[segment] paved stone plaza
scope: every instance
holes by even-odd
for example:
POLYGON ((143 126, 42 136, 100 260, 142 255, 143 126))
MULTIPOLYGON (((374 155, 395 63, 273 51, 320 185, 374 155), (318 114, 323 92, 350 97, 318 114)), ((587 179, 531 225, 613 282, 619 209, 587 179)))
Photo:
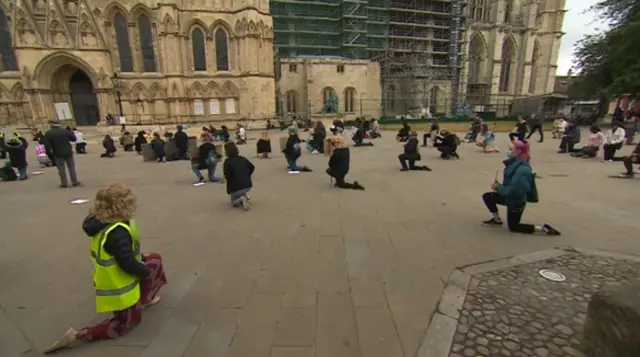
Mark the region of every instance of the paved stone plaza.
MULTIPOLYGON (((607 164, 555 154, 559 142, 550 138, 544 143, 533 142, 533 166, 542 179, 537 180, 541 203, 528 206, 523 218, 532 223, 548 222, 564 234, 559 237, 513 235, 505 228, 483 227, 479 223, 489 216, 479 196, 488 189, 507 149, 506 134, 498 134, 503 154, 482 154, 473 144, 460 147, 460 161, 441 161, 434 148, 422 149, 423 160, 434 172, 398 172, 397 154, 403 149, 393 139, 394 133, 387 133, 370 148, 353 148, 349 181, 358 180, 367 188, 364 192, 333 189, 325 172, 327 157, 306 155, 301 160, 316 172, 289 176, 281 153, 270 160, 256 160, 251 212, 231 209, 223 185, 190 186, 194 179, 188 162, 145 163, 134 153, 119 153, 116 159, 99 159, 99 145, 89 145, 89 154, 75 159, 83 188, 58 189, 57 173, 52 167, 24 182, 0 184, 1 209, 0 220, 0 357, 41 356, 40 351, 72 326, 78 328, 100 319, 94 311, 88 238, 83 235, 80 225, 90 205, 68 205, 73 198, 92 198, 99 186, 121 180, 133 187, 140 201, 137 219, 141 229, 143 250, 162 253, 169 283, 161 293, 164 300, 144 313, 142 325, 120 340, 97 343, 61 352, 62 356, 181 357, 415 357, 439 357, 437 346, 433 346, 426 331, 450 274, 456 267, 559 247, 577 247, 640 255, 638 212, 640 180, 619 180, 606 178, 623 170, 621 163, 607 164)), ((254 141, 241 149, 250 159, 255 151, 254 141)))

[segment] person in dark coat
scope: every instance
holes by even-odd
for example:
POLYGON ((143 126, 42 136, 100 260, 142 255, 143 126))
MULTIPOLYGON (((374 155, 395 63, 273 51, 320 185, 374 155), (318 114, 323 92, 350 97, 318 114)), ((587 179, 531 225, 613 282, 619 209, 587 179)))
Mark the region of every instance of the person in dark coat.
POLYGON ((411 170, 420 171, 432 171, 429 167, 425 165, 421 166, 416 166, 415 162, 421 160, 421 156, 418 149, 419 143, 417 138, 417 134, 414 130, 410 130, 408 134, 408 138, 404 146, 404 152, 398 156, 400 162, 402 167, 400 171, 407 171, 411 170))
POLYGON ((219 139, 226 143, 227 142, 230 140, 230 134, 227 127, 224 125, 222 125, 221 128, 220 132, 217 133, 219 139))
POLYGON ((327 133, 326 134, 326 129, 322 121, 318 120, 315 125, 313 130, 312 141, 312 145, 314 149, 318 153, 324 153, 324 141, 326 137, 327 133))
POLYGON ((177 149, 176 158, 178 160, 189 160, 188 151, 188 138, 187 134, 183 131, 183 127, 180 125, 177 126, 177 131, 174 136, 175 144, 177 149))
POLYGON ((447 130, 443 128, 440 133, 440 135, 436 136, 434 141, 434 145, 441 154, 441 159, 447 159, 454 158, 459 159, 459 156, 457 152, 458 141, 455 135, 447 130))
POLYGON ((364 142, 366 130, 364 128, 363 123, 359 117, 357 120, 356 118, 355 125, 356 131, 352 137, 353 142, 354 140, 354 146, 356 147, 367 146, 373 146, 373 143, 369 142, 364 142))
POLYGON ((75 142, 76 138, 73 132, 61 128, 59 121, 53 121, 51 124, 51 129, 45 133, 45 147, 48 152, 51 152, 60 177, 61 182, 60 187, 63 188, 68 187, 67 177, 65 167, 69 169, 69 175, 73 186, 78 186, 81 184, 77 178, 71 142, 75 142))
POLYGON ((343 136, 334 136, 330 138, 333 151, 330 158, 326 172, 328 175, 335 179, 335 187, 349 189, 364 190, 364 187, 360 185, 357 181, 350 183, 346 182, 345 178, 349 171, 350 161, 350 151, 346 144, 345 144, 343 136))
POLYGON ((154 138, 152 140, 150 144, 155 157, 156 157, 157 162, 160 163, 165 162, 165 158, 166 154, 165 149, 165 143, 163 139, 161 137, 159 133, 155 132, 153 135, 154 138))
POLYGON ((409 135, 411 130, 410 126, 406 123, 406 120, 405 120, 402 127, 398 132, 396 139, 399 142, 405 142, 409 139, 410 135, 409 135))
POLYGON ((6 142, 6 148, 11 166, 18 170, 18 176, 19 180, 25 180, 28 178, 27 167, 28 166, 26 154, 26 148, 23 141, 21 141, 19 137, 15 136, 11 136, 6 142))
POLYGON ((251 206, 251 202, 248 193, 253 188, 252 179, 252 175, 255 169, 254 165, 247 159, 239 154, 239 150, 234 142, 227 142, 225 145, 225 151, 227 158, 224 162, 223 167, 224 177, 226 181, 226 191, 230 198, 231 203, 233 207, 241 207, 245 210, 249 210, 251 206))
POLYGON ((580 128, 573 119, 568 121, 563 134, 561 140, 558 153, 572 153, 576 152, 575 145, 580 142, 581 136, 580 128))
POLYGON ((269 137, 269 135, 267 131, 263 131, 261 135, 261 138, 257 140, 256 148, 257 150, 257 157, 260 158, 270 158, 272 150, 271 145, 271 141, 269 137))
POLYGON ((298 166, 297 161, 301 156, 302 151, 301 148, 301 142, 302 142, 297 133, 298 129, 294 126, 289 126, 288 131, 289 135, 283 152, 287 161, 289 173, 307 172, 311 172, 312 170, 306 166, 298 166))
POLYGON ((144 131, 139 131, 137 134, 136 138, 134 140, 134 147, 135 151, 139 154, 142 154, 142 145, 147 143, 144 131))
POLYGON ((105 135, 105 136, 102 143, 105 150, 105 152, 99 156, 102 158, 111 158, 115 157, 115 153, 117 150, 114 140, 112 139, 110 135, 105 135))
POLYGON ((519 115, 517 124, 516 125, 511 133, 509 133, 509 137, 511 141, 517 140, 522 141, 524 141, 526 137, 527 131, 528 129, 527 124, 523 116, 519 115))
POLYGON ((2 132, 0 132, 0 159, 5 159, 6 157, 6 143, 5 134, 2 132))

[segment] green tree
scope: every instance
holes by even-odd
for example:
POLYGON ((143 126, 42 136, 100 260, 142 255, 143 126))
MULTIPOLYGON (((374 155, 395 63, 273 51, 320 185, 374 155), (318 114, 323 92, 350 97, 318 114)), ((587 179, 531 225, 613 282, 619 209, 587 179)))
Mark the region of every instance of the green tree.
POLYGON ((574 66, 579 75, 572 89, 573 96, 593 96, 600 91, 604 91, 611 95, 616 94, 640 92, 640 62, 637 54, 640 47, 640 2, 636 0, 602 0, 589 10, 595 12, 599 18, 607 22, 609 26, 607 30, 591 35, 587 35, 576 45, 574 53, 574 66))

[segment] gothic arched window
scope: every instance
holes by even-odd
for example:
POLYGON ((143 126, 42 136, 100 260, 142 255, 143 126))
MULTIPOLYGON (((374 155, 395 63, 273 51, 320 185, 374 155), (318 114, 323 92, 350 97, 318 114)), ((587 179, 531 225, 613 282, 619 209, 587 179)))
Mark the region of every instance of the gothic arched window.
POLYGON ((143 72, 156 72, 157 70, 155 57, 153 37, 151 25, 150 21, 146 15, 143 14, 139 16, 138 21, 139 36, 142 56, 143 68, 143 72))
POLYGON ((0 71, 19 71, 16 58, 12 42, 11 34, 7 17, 4 11, 0 7, 0 54, 1 64, 0 71))
POLYGON ((491 5, 487 4, 490 0, 473 0, 471 11, 471 15, 473 20, 479 22, 484 22, 489 20, 489 16, 490 6, 491 5))
POLYGON ((395 106, 395 96, 396 88, 394 85, 390 85, 387 90, 387 109, 390 110, 394 110, 395 106))
POLYGON ((337 98, 335 90, 331 87, 325 87, 322 91, 323 105, 326 105, 329 101, 330 98, 333 97, 337 98))
POLYGON ((430 106, 437 108, 438 103, 439 99, 439 95, 440 89, 437 87, 433 87, 430 91, 430 106))
POLYGON ((508 92, 510 88, 511 81, 510 80, 515 53, 515 50, 513 42, 511 39, 506 39, 503 44, 502 48, 501 65, 499 83, 499 92, 508 92))
POLYGON ((480 35, 475 35, 472 39, 469 46, 469 58, 468 79, 468 83, 473 84, 480 83, 484 80, 483 76, 485 59, 486 59, 486 52, 485 48, 484 43, 480 35))
POLYGON ((221 28, 215 32, 216 61, 216 65, 217 71, 229 71, 228 47, 227 38, 226 32, 221 28))
POLYGON ((192 42, 193 61, 194 71, 207 71, 206 61, 205 40, 203 31, 197 27, 193 29, 191 36, 192 42))
POLYGON ((355 89, 351 87, 349 87, 344 90, 344 110, 345 112, 350 113, 355 112, 354 107, 355 109, 355 89))
POLYGON ((290 113, 297 113, 298 101, 298 94, 295 90, 291 90, 287 92, 286 97, 286 104, 287 112, 290 113))
POLYGON ((133 60, 130 43, 128 30, 128 26, 127 22, 125 18, 121 13, 117 13, 114 18, 114 26, 115 30, 116 42, 118 48, 120 67, 120 72, 133 72, 133 60))

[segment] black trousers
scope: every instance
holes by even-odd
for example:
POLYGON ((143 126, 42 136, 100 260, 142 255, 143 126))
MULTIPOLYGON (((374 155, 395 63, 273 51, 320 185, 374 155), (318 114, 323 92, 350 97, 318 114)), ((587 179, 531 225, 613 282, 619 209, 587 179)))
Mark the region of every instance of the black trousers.
POLYGON ((535 124, 531 125, 530 131, 527 137, 528 140, 534 133, 536 131, 539 133, 540 137, 540 141, 543 141, 544 137, 544 136, 542 128, 542 124, 535 124))
POLYGON ((335 186, 339 188, 349 189, 353 189, 354 185, 350 183, 347 183, 345 180, 346 175, 338 174, 334 174, 331 169, 332 168, 327 168, 326 172, 329 176, 333 177, 336 181, 335 186))
POLYGON ((510 141, 518 140, 520 141, 524 141, 526 133, 519 133, 515 132, 517 133, 509 133, 509 137, 510 141))
POLYGON ((577 157, 596 157, 599 150, 599 148, 597 147, 590 146, 586 146, 582 148, 577 152, 571 155, 577 157))
POLYGON ((626 173, 629 175, 634 175, 634 171, 633 166, 634 163, 637 163, 637 159, 633 159, 635 158, 632 156, 624 156, 622 159, 622 161, 626 170, 626 173))
POLYGON ((603 146, 604 156, 604 160, 606 161, 610 160, 613 160, 616 152, 618 150, 622 147, 622 146, 621 142, 620 144, 604 144, 603 146))
MULTIPOLYGON (((507 207, 507 223, 508 229, 512 232, 531 234, 535 232, 535 226, 530 224, 525 224, 521 223, 521 220, 526 204, 519 207, 507 207)), ((483 194, 482 198, 490 213, 498 213, 498 209, 497 205, 505 205, 504 197, 495 192, 488 192, 483 194)))
POLYGON ((573 138, 565 136, 566 137, 562 137, 559 147, 560 150, 564 152, 570 152, 568 153, 574 152, 576 151, 574 147, 575 145, 573 138))
POLYGON ((441 158, 446 159, 450 157, 451 156, 457 156, 456 149, 455 147, 451 147, 442 145, 439 145, 438 144, 437 149, 441 154, 441 158))
POLYGON ((76 153, 78 154, 82 154, 86 153, 86 143, 76 143, 75 147, 76 149, 76 153))
POLYGON ((431 133, 425 133, 423 136, 423 146, 427 146, 428 138, 431 138, 431 133))
POLYGON ((398 156, 402 169, 405 169, 416 170, 415 163, 415 162, 420 160, 421 158, 419 154, 409 154, 403 153, 398 156))

